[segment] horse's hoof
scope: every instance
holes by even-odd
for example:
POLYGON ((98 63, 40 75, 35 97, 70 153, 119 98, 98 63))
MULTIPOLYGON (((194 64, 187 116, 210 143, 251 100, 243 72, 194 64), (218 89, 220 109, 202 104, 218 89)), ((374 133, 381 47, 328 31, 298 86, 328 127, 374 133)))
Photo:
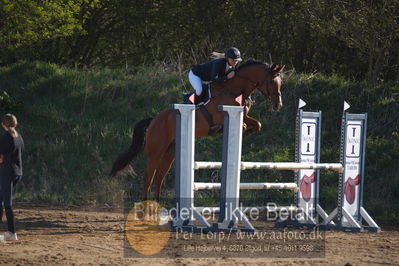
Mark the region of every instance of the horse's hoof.
POLYGON ((223 126, 221 125, 215 125, 211 127, 208 134, 211 136, 220 135, 218 134, 222 133, 223 129, 223 126))

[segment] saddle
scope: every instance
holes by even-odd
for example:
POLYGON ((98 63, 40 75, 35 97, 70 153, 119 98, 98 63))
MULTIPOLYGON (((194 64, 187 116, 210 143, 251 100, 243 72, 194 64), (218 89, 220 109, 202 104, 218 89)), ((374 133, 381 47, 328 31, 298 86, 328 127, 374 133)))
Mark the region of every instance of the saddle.
MULTIPOLYGON (((202 94, 198 97, 196 101, 195 100, 195 96, 196 98, 195 92, 193 92, 187 93, 183 95, 183 104, 196 104, 196 109, 199 109, 205 118, 208 122, 210 128, 208 134, 211 136, 213 136, 221 134, 223 130, 223 126, 221 125, 215 124, 214 125, 212 116, 205 107, 205 105, 209 103, 212 97, 211 88, 212 83, 208 83, 210 84, 205 84, 201 85, 203 86, 202 94)), ((236 100, 241 106, 243 101, 242 96, 241 94, 237 96, 236 95, 236 100)), ((252 99, 248 98, 250 102, 252 103, 252 99)))
POLYGON ((195 99, 195 91, 193 92, 187 93, 183 95, 183 104, 196 104, 196 109, 199 109, 205 118, 208 122, 210 129, 208 134, 211 136, 217 135, 221 133, 223 128, 222 125, 216 125, 213 123, 213 119, 211 115, 205 107, 205 105, 209 102, 212 97, 211 92, 211 83, 207 84, 203 84, 203 88, 202 93, 198 98, 196 102, 195 99))
POLYGON ((360 184, 360 176, 358 175, 354 178, 349 177, 345 183, 344 191, 346 200, 349 204, 353 204, 356 198, 356 185, 360 184))
MULTIPOLYGON (((196 106, 199 107, 202 105, 206 105, 210 100, 211 96, 211 84, 210 83, 208 84, 204 84, 202 85, 203 87, 202 93, 199 97, 197 101, 196 106)), ((195 103, 194 98, 195 100, 195 92, 191 92, 183 95, 183 104, 193 104, 195 103)))
POLYGON ((310 176, 304 175, 302 179, 301 178, 300 189, 301 193, 304 200, 307 202, 311 199, 312 193, 312 186, 311 184, 315 182, 315 173, 314 173, 310 176))

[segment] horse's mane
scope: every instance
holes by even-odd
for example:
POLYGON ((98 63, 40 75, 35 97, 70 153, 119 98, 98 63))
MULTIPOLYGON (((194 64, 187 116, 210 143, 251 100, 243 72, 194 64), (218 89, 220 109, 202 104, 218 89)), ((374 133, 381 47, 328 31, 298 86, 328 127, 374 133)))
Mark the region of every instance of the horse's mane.
POLYGON ((268 67, 271 66, 267 63, 266 63, 254 60, 255 59, 250 59, 245 62, 239 65, 237 69, 236 70, 236 71, 240 70, 249 66, 258 65, 264 65, 268 67))

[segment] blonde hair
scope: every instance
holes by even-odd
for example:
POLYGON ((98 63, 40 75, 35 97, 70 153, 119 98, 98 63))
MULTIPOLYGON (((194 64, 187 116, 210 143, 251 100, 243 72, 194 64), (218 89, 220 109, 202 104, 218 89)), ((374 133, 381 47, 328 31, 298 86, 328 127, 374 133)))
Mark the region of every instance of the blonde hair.
POLYGON ((225 57, 225 53, 213 52, 212 51, 211 56, 213 59, 221 58, 224 58, 225 57))
POLYGON ((17 125, 18 124, 17 119, 15 116, 15 115, 8 113, 3 116, 1 122, 7 129, 7 130, 13 138, 16 138, 18 136, 18 132, 15 129, 15 128, 17 125))

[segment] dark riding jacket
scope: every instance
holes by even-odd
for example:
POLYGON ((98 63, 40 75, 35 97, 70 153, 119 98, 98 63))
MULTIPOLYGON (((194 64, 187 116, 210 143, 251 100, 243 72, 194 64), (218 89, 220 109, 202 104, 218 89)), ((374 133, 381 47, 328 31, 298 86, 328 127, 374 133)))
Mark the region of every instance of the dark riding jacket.
POLYGON ((227 74, 232 71, 234 70, 234 68, 229 66, 225 58, 218 58, 195 66, 191 69, 193 73, 194 74, 199 77, 200 77, 202 81, 211 82, 226 80, 227 78, 227 74))
POLYGON ((0 139, 0 154, 2 154, 4 159, 3 163, 0 163, 0 176, 7 176, 11 177, 16 176, 22 176, 22 151, 24 148, 24 142, 20 134, 15 138, 12 137, 9 132, 5 132, 3 136, 0 139))

